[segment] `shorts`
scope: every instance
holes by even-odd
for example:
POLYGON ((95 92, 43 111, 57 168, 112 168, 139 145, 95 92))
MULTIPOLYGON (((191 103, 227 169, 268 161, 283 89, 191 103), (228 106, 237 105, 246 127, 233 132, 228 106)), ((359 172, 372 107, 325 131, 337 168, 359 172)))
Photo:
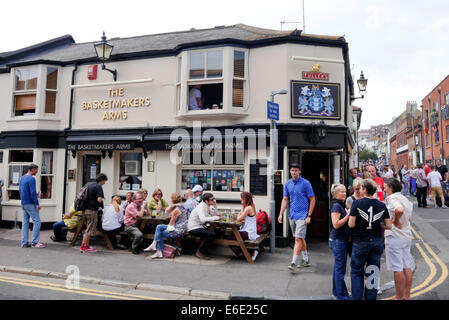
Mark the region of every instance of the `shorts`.
POLYGON ((433 199, 435 200, 436 199, 436 195, 438 195, 443 201, 444 199, 444 197, 442 188, 439 186, 433 186, 431 189, 433 199))
POLYGON ((411 240, 406 240, 392 236, 387 236, 385 242, 385 250, 387 269, 394 272, 400 272, 406 269, 411 269, 414 263, 413 259, 411 255, 411 240))
POLYGON ((84 209, 84 214, 86 221, 86 226, 87 226, 85 234, 92 237, 96 235, 97 228, 98 212, 98 211, 86 209, 85 211, 84 209))
POLYGON ((306 235, 307 227, 305 220, 298 220, 290 219, 290 226, 293 234, 295 238, 305 239, 306 235))

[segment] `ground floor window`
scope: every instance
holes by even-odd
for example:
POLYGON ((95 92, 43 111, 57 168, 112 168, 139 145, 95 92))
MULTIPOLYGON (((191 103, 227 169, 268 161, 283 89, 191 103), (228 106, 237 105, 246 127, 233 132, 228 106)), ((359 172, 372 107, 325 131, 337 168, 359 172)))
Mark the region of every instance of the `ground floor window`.
POLYGON ((190 168, 182 169, 182 182, 181 189, 193 188, 197 184, 201 185, 205 191, 219 191, 240 192, 244 190, 244 170, 241 168, 217 168, 209 166, 208 167, 198 168, 190 168))
POLYGON ((120 173, 119 190, 134 191, 138 191, 142 186, 142 153, 120 153, 120 173))
POLYGON ((40 173, 41 171, 41 199, 51 199, 52 197, 53 175, 54 171, 53 166, 53 152, 49 151, 44 151, 42 155, 42 163, 40 173))
POLYGON ((8 170, 9 168, 8 181, 8 186, 7 190, 8 194, 8 198, 11 200, 20 200, 19 185, 20 178, 27 173, 27 169, 30 164, 33 163, 34 155, 33 150, 10 150, 9 153, 8 170))

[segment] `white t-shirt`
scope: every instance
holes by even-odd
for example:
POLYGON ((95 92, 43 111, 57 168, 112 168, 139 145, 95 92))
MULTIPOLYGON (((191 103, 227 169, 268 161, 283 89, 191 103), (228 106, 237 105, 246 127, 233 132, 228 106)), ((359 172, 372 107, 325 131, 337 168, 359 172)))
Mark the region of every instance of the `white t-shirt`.
POLYGON ((398 229, 397 227, 393 225, 391 230, 385 230, 385 237, 392 235, 393 236, 401 239, 408 240, 412 239, 411 227, 410 223, 410 219, 412 215, 413 208, 413 204, 404 196, 399 192, 397 192, 387 197, 386 202, 387 207, 389 212, 390 218, 393 219, 395 215, 395 209, 399 207, 404 207, 404 212, 399 221, 402 225, 402 229, 398 229))
POLYGON ((116 212, 114 206, 111 204, 109 204, 104 207, 102 218, 102 226, 103 230, 108 231, 114 230, 120 228, 122 225, 124 221, 124 213, 122 208, 121 207, 119 212, 116 212))
POLYGON ((202 95, 200 90, 196 88, 192 88, 189 93, 189 110, 202 110, 199 106, 197 98, 201 99, 202 95))
POLYGON ((389 172, 384 173, 383 178, 385 179, 389 178, 393 178, 393 172, 390 168, 388 171, 389 172))
POLYGON ((427 179, 430 180, 431 187, 441 186, 441 178, 442 180, 441 174, 437 171, 433 171, 428 174, 427 179))

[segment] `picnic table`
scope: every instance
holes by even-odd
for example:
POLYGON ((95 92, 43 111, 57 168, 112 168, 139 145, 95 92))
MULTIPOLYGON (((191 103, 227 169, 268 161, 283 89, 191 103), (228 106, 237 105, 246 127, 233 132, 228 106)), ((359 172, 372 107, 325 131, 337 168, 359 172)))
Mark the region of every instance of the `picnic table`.
POLYGON ((171 215, 167 213, 163 213, 159 215, 154 217, 150 215, 145 215, 141 217, 137 217, 138 222, 140 222, 139 228, 144 234, 144 238, 147 239, 154 239, 154 233, 144 233, 144 229, 148 225, 146 224, 155 225, 162 224, 166 224, 170 223, 171 215))

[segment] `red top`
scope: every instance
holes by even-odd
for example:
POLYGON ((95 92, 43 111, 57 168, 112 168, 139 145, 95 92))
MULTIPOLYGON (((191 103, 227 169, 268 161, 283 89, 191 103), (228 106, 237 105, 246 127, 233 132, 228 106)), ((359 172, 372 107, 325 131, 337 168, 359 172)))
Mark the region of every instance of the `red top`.
POLYGON ((425 165, 424 168, 426 176, 427 178, 427 176, 430 172, 431 171, 429 166, 427 165, 425 165))
POLYGON ((383 201, 384 201, 383 191, 384 189, 384 180, 382 178, 378 177, 377 176, 374 180, 378 186, 377 190, 377 194, 378 200, 383 201))

